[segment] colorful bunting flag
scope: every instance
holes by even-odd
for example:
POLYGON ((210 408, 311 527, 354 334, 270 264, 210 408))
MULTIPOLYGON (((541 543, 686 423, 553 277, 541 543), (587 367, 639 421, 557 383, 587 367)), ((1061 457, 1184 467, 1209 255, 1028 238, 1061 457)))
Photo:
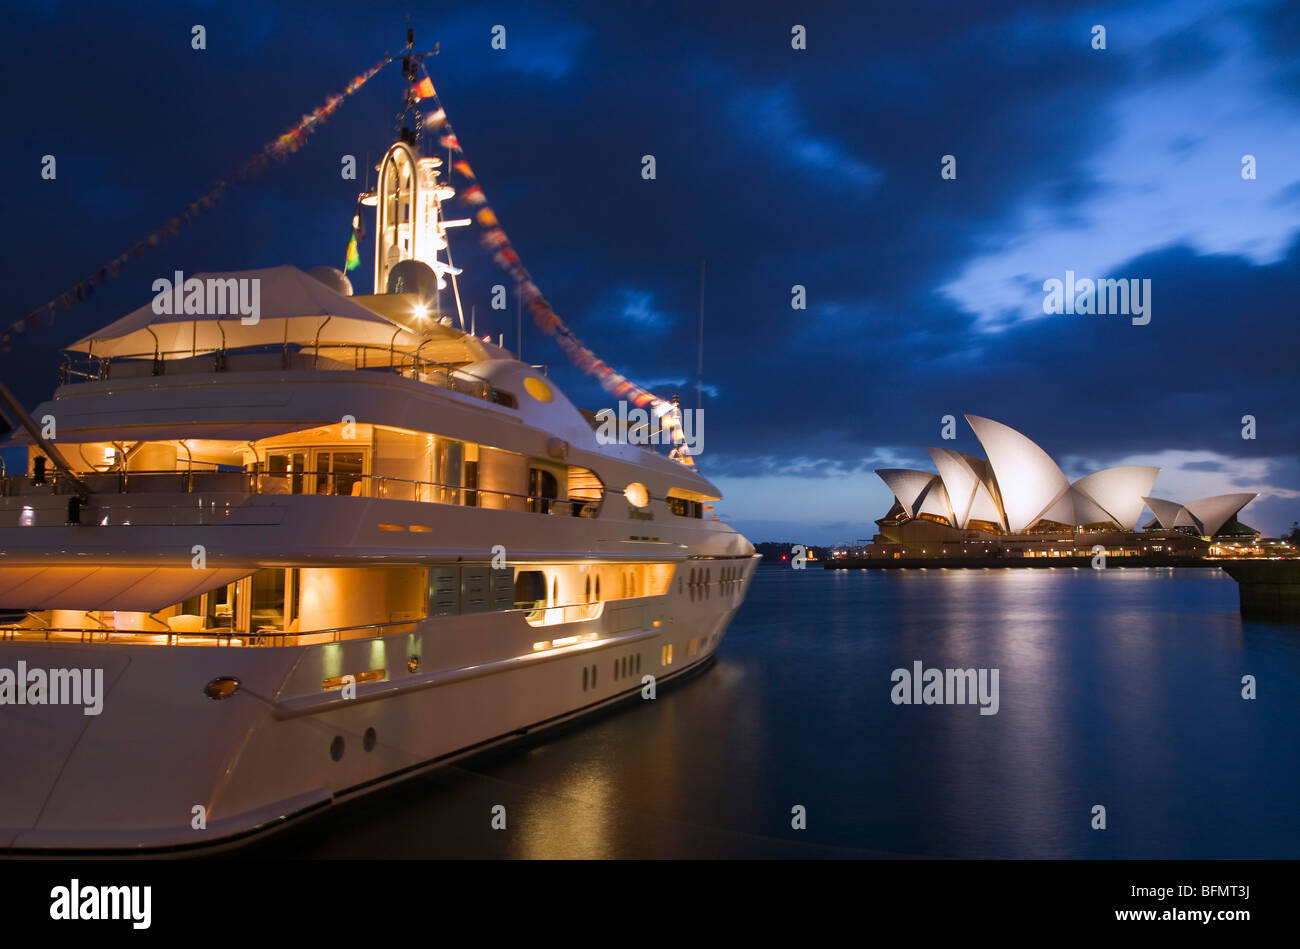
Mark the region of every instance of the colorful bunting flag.
MULTIPOLYGON (((539 329, 552 337, 575 365, 597 379, 606 390, 639 406, 651 406, 671 436, 674 446, 668 456, 686 466, 693 466, 694 462, 685 447, 679 407, 658 397, 615 372, 583 345, 553 310, 531 278, 502 228, 468 162, 462 159, 453 163, 451 168, 467 182, 459 195, 464 206, 478 208, 472 215, 480 227, 480 243, 498 265, 514 279, 517 291, 539 329)), ((442 147, 458 152, 463 150, 442 105, 435 98, 436 110, 426 121, 426 126, 446 129, 439 141, 442 147)))
POLYGON ((358 249, 356 232, 354 231, 349 241, 346 253, 345 272, 359 268, 360 260, 358 249))
MULTIPOLYGON (((51 299, 44 307, 48 312, 52 326, 56 306, 66 309, 92 295, 96 285, 104 285, 110 277, 118 278, 123 263, 165 243, 169 237, 179 234, 182 224, 188 223, 202 211, 210 210, 223 196, 229 183, 223 180, 201 197, 190 203, 182 215, 175 217, 92 274, 90 278, 51 299)), ((268 156, 281 159, 299 149, 318 125, 338 108, 346 97, 354 93, 391 60, 386 58, 350 82, 342 95, 329 96, 323 105, 302 116, 299 122, 266 146, 241 166, 235 177, 239 180, 245 180, 268 166, 268 156)), ((21 332, 24 322, 20 320, 8 330, 3 331, 0 348, 7 352, 10 332, 21 332)), ((349 269, 356 267, 351 262, 356 255, 355 234, 349 248, 349 269)), ((39 308, 26 318, 26 322, 34 327, 39 323, 39 308)), ((428 95, 433 96, 432 83, 428 83, 428 95)))

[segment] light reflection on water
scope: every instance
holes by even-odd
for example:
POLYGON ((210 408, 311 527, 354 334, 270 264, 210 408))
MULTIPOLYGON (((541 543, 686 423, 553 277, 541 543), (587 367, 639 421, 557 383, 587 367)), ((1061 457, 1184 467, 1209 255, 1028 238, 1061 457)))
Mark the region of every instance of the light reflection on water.
POLYGON ((711 669, 686 683, 523 748, 516 746, 361 802, 269 841, 254 852, 270 855, 431 857, 918 856, 996 857, 1300 857, 1300 733, 1294 700, 1300 692, 1300 628, 1241 621, 1235 583, 1216 569, 830 571, 763 566, 711 669), (920 659, 927 667, 999 668, 1000 712, 982 717, 975 706, 895 706, 889 701, 890 672, 920 659), (1240 677, 1249 672, 1261 683, 1256 702, 1240 699, 1240 677), (808 809, 808 830, 792 831, 789 812, 796 803, 808 809), (490 830, 490 808, 506 805, 509 830, 490 830), (1108 830, 1090 830, 1091 807, 1107 806, 1108 830))

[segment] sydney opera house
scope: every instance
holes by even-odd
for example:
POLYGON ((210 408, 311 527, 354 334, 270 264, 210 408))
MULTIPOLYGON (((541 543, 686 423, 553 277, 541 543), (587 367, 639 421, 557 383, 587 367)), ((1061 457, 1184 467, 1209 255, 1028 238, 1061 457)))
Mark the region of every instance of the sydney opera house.
POLYGON ((864 553, 870 557, 900 558, 970 556, 1054 557, 1088 555, 1099 545, 1112 557, 1201 557, 1241 536, 1255 538, 1255 532, 1236 521, 1236 514, 1257 496, 1250 493, 1216 495, 1184 504, 1150 496, 1159 470, 1152 466, 1125 466, 1102 469, 1071 482, 1048 454, 1026 436, 998 421, 967 415, 970 424, 987 457, 980 458, 948 448, 928 448, 937 471, 886 469, 876 471, 894 495, 893 507, 876 522, 881 530, 864 553), (1139 531, 1139 523, 1146 508, 1155 516, 1139 531))

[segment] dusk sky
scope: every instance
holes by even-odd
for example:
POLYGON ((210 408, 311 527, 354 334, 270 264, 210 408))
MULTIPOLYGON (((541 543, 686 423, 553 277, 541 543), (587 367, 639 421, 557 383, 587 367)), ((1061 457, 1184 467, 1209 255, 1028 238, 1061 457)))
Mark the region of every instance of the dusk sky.
MULTIPOLYGON (((956 442, 940 442, 942 416, 987 415, 1026 433, 1057 459, 1071 479, 1112 464, 1159 464, 1155 495, 1185 501, 1223 492, 1260 492, 1240 520, 1274 537, 1300 518, 1300 423, 1295 413, 1300 232, 1300 5, 1293 2, 913 2, 883 5, 757 4, 571 3, 415 4, 305 2, 262 5, 141 2, 128 5, 38 2, 5 12, 3 104, 7 127, 2 325, 21 318, 130 248, 403 41, 408 9, 418 49, 442 48, 427 66, 468 158, 525 265, 559 315, 610 365, 659 394, 694 406, 700 262, 706 258, 705 443, 699 469, 726 493, 716 511, 753 539, 832 543, 870 537, 891 500, 873 467, 932 467, 925 447, 938 444, 983 454, 963 421, 956 442), (1045 315, 1043 282, 1067 273, 1152 281, 1149 325, 1122 315, 1045 315), (41 157, 57 157, 57 179, 41 180, 41 157), (807 49, 791 49, 793 25, 807 27, 807 49), (206 27, 207 49, 191 49, 192 25, 206 27), (793 285, 806 287, 807 310, 791 309, 793 285), (655 155, 657 178, 642 179, 642 155, 655 155), (942 156, 956 157, 956 179, 940 177, 942 156), (1257 438, 1242 439, 1242 416, 1256 417, 1257 438), (506 27, 506 50, 489 45, 496 24, 506 27), (1106 49, 1093 49, 1093 25, 1106 27, 1106 49), (1256 178, 1242 178, 1244 155, 1255 156, 1256 178)), ((404 82, 392 65, 346 102, 299 152, 232 190, 228 198, 49 325, 13 337, 0 374, 30 408, 53 392, 61 348, 150 300, 152 280, 173 273, 342 263, 359 183, 340 178, 341 155, 372 167, 392 139, 404 82)), ((510 282, 464 232, 452 246, 480 327, 515 345, 515 312, 488 309, 490 285, 510 282)), ((526 325, 522 357, 546 365, 578 405, 595 410, 611 400, 532 325, 526 325)), ((368 292, 373 244, 365 241, 353 285, 368 292)))

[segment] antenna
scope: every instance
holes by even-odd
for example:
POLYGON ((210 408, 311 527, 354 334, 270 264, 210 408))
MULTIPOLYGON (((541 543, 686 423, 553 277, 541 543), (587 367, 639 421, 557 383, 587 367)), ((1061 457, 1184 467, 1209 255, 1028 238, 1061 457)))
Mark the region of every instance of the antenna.
POLYGON ((702 257, 700 274, 699 310, 697 381, 697 413, 702 407, 703 352, 704 340, 704 297, 706 266, 706 260, 702 257))

